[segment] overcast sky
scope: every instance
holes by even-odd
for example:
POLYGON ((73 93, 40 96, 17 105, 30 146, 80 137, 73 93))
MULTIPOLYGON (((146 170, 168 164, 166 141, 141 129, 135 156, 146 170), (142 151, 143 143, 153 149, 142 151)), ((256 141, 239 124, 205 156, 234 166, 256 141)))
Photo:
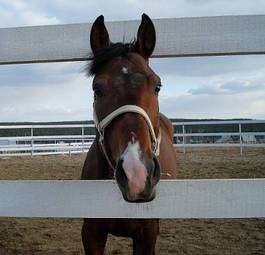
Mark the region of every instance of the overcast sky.
MULTIPOLYGON (((157 59, 151 59, 151 66, 162 79, 163 88, 160 94, 160 110, 170 117, 181 118, 246 118, 265 119, 265 56, 261 55, 254 56, 212 57, 157 59)), ((0 121, 49 121, 72 120, 87 120, 92 118, 92 104, 93 98, 91 86, 91 78, 87 78, 83 70, 85 65, 84 61, 76 63, 49 63, 45 64, 0 66, 0 121)), ((167 1, 166 6, 164 1, 118 0, 114 1, 88 0, 71 1, 61 0, 11 0, 0 0, 0 27, 6 27, 93 22, 98 15, 103 14, 106 21, 139 19, 144 11, 152 18, 168 18, 206 16, 254 14, 265 14, 265 0, 253 0, 249 1, 239 0, 177 0, 167 1)))

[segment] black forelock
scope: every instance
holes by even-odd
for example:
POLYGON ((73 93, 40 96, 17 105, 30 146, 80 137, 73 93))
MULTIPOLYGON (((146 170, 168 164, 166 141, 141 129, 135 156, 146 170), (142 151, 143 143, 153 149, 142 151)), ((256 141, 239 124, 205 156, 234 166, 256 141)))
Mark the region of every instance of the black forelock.
POLYGON ((108 62, 114 58, 119 56, 126 57, 129 53, 134 51, 135 47, 135 41, 134 41, 130 43, 111 43, 109 47, 98 50, 92 55, 90 57, 91 62, 88 64, 87 68, 87 72, 89 76, 92 76, 98 73, 103 66, 108 62))

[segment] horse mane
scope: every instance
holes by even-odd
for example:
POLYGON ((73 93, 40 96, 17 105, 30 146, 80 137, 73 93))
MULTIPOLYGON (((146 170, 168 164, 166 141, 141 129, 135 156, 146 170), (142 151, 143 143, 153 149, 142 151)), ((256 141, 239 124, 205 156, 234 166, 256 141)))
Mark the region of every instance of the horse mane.
POLYGON ((135 48, 135 41, 134 41, 130 43, 120 43, 122 42, 116 43, 111 43, 109 47, 103 48, 98 50, 92 54, 89 58, 90 62, 87 67, 87 72, 89 76, 92 76, 98 73, 103 66, 108 62, 114 58, 121 56, 124 57, 128 56, 128 53, 133 52, 135 48))

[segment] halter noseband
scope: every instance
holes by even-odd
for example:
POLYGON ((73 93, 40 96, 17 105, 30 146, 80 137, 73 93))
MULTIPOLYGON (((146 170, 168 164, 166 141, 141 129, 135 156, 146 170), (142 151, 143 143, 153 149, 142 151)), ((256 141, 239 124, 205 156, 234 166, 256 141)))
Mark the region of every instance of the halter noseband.
POLYGON ((161 135, 159 130, 157 138, 152 124, 152 123, 149 117, 145 111, 141 107, 134 105, 125 105, 123 106, 118 108, 112 112, 99 122, 97 116, 94 106, 93 120, 94 119, 95 126, 99 134, 99 141, 103 152, 111 168, 115 171, 115 168, 112 163, 109 157, 108 156, 104 143, 104 132, 106 127, 111 123, 113 119, 122 114, 130 112, 140 114, 145 120, 148 126, 150 133, 153 146, 153 153, 157 156, 159 156, 159 148, 161 140, 161 135))

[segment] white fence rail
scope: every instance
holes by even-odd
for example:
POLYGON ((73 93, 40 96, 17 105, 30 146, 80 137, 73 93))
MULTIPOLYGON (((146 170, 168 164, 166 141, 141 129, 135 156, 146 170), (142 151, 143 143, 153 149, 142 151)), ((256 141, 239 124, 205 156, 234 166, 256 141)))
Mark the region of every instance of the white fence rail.
MULTIPOLYGON (((111 181, 102 182, 98 181, 45 181, 0 181, 0 216, 25 217, 108 217, 145 218, 232 218, 265 217, 265 179, 257 179, 237 180, 190 180, 166 181, 159 184, 157 198, 152 202, 145 204, 131 204, 124 202, 116 184, 111 181)), ((153 57, 198 56, 242 54, 265 54, 265 15, 248 15, 242 16, 207 17, 196 18, 164 19, 154 21, 157 31, 157 44, 153 57)), ((73 24, 68 25, 9 28, 0 28, 0 64, 30 63, 87 60, 89 51, 89 35, 91 24, 73 24)), ((112 41, 131 40, 136 32, 140 21, 126 21, 122 22, 110 22, 106 24, 110 32, 112 41)), ((11 138, 15 141, 28 141, 27 153, 33 154, 37 152, 42 153, 45 146, 38 146, 36 151, 37 139, 42 140, 46 137, 35 137, 33 129, 39 127, 31 127, 31 134, 26 138, 11 138)), ((185 123, 182 134, 176 134, 176 138, 183 137, 184 148, 188 145, 185 140, 194 136, 186 133, 185 123)), ((82 134, 77 140, 81 141, 83 150, 85 143, 89 143, 89 138, 82 134)), ((243 149, 242 137, 243 133, 239 124, 240 145, 243 149)), ((56 146, 49 144, 49 153, 53 153, 56 146)), ((198 137, 206 135, 197 133, 198 137)), ((6 152, 6 148, 0 152, 6 152)))
MULTIPOLYGON (((245 15, 243 16, 230 16, 162 19, 154 20, 157 34, 157 42, 153 57, 199 56, 220 55, 245 54, 265 54, 265 15, 245 15)), ((0 28, 0 64, 21 63, 52 62, 57 61, 74 61, 87 60, 90 51, 89 44, 89 36, 91 24, 85 24, 55 25, 44 26, 11 28, 0 28)), ((126 40, 131 41, 135 36, 140 21, 120 21, 118 22, 107 22, 106 25, 110 33, 111 39, 114 42, 126 40)))
POLYGON ((125 202, 121 194, 115 181, 38 181, 0 181, 0 216, 17 217, 72 217, 76 218, 81 217, 104 218, 242 218, 265 217, 265 179, 224 179, 222 180, 183 180, 161 181, 158 185, 156 198, 153 202, 136 204, 125 202))
POLYGON ((239 147, 241 156, 243 152, 243 148, 249 147, 256 148, 265 148, 265 120, 233 120, 229 121, 203 121, 185 122, 181 123, 177 122, 173 122, 173 126, 180 126, 182 131, 174 134, 175 140, 175 147, 181 148, 185 154, 186 148, 213 147, 239 147), (186 127, 190 127, 190 129, 195 126, 201 126, 200 130, 206 129, 211 126, 216 126, 214 127, 221 126, 225 125, 227 129, 232 129, 232 127, 237 130, 233 132, 224 132, 220 131, 213 133, 205 132, 201 133, 197 132, 192 132, 186 127), (253 124, 262 125, 262 131, 257 132, 253 131, 253 132, 244 131, 248 126, 248 128, 253 124), (200 139, 205 138, 207 139, 200 139), (241 128, 244 127, 244 129, 241 128))
POLYGON ((0 126, 0 132, 4 130, 7 132, 11 130, 15 130, 19 133, 22 129, 28 135, 22 136, 10 136, 0 137, 0 157, 11 156, 26 156, 41 155, 64 154, 71 154, 87 152, 91 145, 96 135, 85 135, 85 128, 94 128, 94 125, 73 125, 69 124, 67 125, 12 125, 0 126), (62 132, 62 130, 67 132, 71 128, 78 129, 80 134, 58 135, 35 135, 35 132, 41 129, 44 130, 48 130, 53 129, 55 134, 58 129, 62 132))
MULTIPOLYGON (((21 134, 21 130, 32 135, 18 136, 12 136, 0 137, 0 156, 23 156, 65 154, 83 153, 88 151, 96 135, 89 135, 85 134, 85 129, 88 128, 92 129, 95 125, 69 125, 18 125, 0 126, 0 130, 8 132, 15 129, 18 134, 21 134), (45 131, 53 129, 54 134, 59 129, 62 133, 62 130, 67 132, 67 135, 34 135, 41 129, 45 131), (67 131, 72 128, 78 129, 79 134, 71 134, 71 131, 67 131)), ((242 155, 243 147, 249 147, 258 148, 265 147, 265 120, 246 120, 244 121, 205 121, 183 122, 174 122, 173 124, 176 129, 179 127, 178 131, 182 131, 174 133, 175 147, 180 148, 185 152, 186 148, 197 147, 239 147, 242 155), (237 132, 221 132, 219 128, 219 132, 212 133, 206 132, 200 133, 189 130, 195 127, 200 130, 214 126, 219 127, 225 125, 230 128, 237 129, 237 132), (263 126, 263 132, 248 132, 243 130, 251 124, 258 124, 263 126), (248 138, 247 142, 245 138, 248 138)))

